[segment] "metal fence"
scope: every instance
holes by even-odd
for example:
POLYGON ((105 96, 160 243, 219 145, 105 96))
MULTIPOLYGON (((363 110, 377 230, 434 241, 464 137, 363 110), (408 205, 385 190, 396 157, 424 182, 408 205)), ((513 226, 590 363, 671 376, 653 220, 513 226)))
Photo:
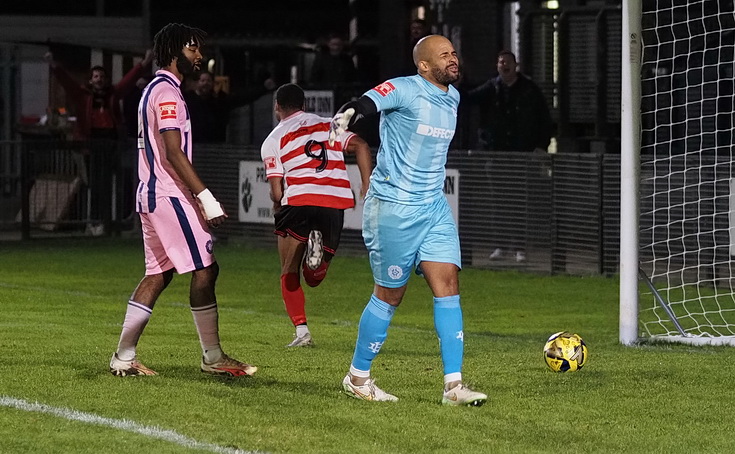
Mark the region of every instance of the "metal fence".
MULTIPOLYGON (((459 171, 459 180, 450 190, 458 192, 459 227, 465 266, 582 275, 615 273, 617 269, 619 232, 619 156, 604 154, 548 154, 451 150, 447 167, 459 171)), ((100 142, 81 144, 48 140, 0 142, 0 230, 4 238, 29 238, 45 235, 96 235, 133 231, 136 227, 133 201, 134 187, 137 182, 136 157, 133 143, 100 142)), ((225 207, 231 218, 213 234, 219 239, 246 242, 257 246, 276 247, 271 224, 238 223, 237 215, 240 204, 239 165, 241 161, 259 161, 259 150, 252 147, 201 145, 196 148, 194 164, 203 179, 225 207)), ((365 254, 360 231, 347 229, 343 235, 340 254, 365 254)))
POLYGON ((132 225, 134 220, 132 205, 134 177, 135 152, 131 143, 106 140, 100 140, 87 143, 46 139, 0 142, 0 230, 5 238, 28 238, 53 234, 100 235, 121 230, 132 225))
MULTIPOLYGON (((532 272, 583 275, 616 273, 618 268, 620 164, 620 155, 602 154, 546 154, 465 150, 451 150, 449 156, 447 168, 459 170, 459 180, 454 190, 458 190, 460 235, 464 266, 498 269, 514 269, 532 272), (517 261, 517 251, 524 251, 524 260, 517 261), (496 249, 501 249, 501 253, 491 258, 496 249)), ((238 212, 240 193, 237 183, 239 161, 259 161, 259 149, 223 147, 198 148, 194 163, 202 177, 225 206, 230 215, 238 212)), ((246 239, 254 244, 276 247, 271 225, 228 222, 215 233, 219 237, 246 239)), ((339 254, 365 254, 365 250, 359 230, 344 230, 339 254)))

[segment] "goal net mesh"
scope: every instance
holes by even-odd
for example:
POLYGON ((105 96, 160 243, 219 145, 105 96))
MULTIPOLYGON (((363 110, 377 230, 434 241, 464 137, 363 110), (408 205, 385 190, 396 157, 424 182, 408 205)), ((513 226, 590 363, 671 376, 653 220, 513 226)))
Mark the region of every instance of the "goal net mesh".
POLYGON ((642 21, 643 57, 642 61, 640 213, 641 269, 650 279, 657 291, 643 285, 639 304, 639 320, 642 337, 673 337, 712 338, 735 336, 735 300, 733 281, 735 182, 733 158, 733 127, 735 44, 735 24, 732 0, 685 1, 681 0, 643 0, 642 21), (670 306, 670 312, 665 309, 664 302, 670 306))

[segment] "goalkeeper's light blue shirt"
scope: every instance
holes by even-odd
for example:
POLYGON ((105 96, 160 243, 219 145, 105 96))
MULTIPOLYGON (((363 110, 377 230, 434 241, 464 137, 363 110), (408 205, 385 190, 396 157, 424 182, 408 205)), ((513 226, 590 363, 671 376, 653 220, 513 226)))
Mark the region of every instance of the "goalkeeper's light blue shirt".
POLYGON ((381 113, 380 126, 380 144, 376 166, 371 176, 369 194, 383 200, 413 205, 430 203, 444 196, 443 190, 448 149, 454 134, 457 122, 457 110, 460 97, 458 92, 452 85, 446 93, 419 75, 391 79, 365 93, 374 102, 381 113))

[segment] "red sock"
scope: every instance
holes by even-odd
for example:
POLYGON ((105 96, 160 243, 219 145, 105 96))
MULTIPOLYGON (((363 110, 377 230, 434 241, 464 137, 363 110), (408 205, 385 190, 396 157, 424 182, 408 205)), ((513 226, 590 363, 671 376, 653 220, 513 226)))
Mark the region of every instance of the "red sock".
POLYGON ((305 305, 305 297, 299 281, 299 277, 298 273, 289 273, 281 275, 281 287, 282 295, 287 312, 294 325, 306 324, 305 305))
POLYGON ((324 260, 320 266, 316 270, 312 270, 304 263, 302 267, 302 272, 305 282, 311 287, 316 287, 323 281, 326 276, 328 267, 330 262, 324 260))

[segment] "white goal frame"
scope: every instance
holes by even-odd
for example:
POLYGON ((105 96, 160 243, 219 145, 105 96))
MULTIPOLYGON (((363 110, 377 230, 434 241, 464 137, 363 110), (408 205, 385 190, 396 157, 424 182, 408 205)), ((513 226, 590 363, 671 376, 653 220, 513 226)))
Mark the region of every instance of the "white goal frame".
POLYGON ((647 340, 684 343, 695 345, 724 345, 735 346, 735 336, 727 335, 703 335, 691 334, 682 329, 668 304, 645 274, 640 269, 641 144, 642 126, 641 110, 642 90, 643 38, 642 21, 643 17, 642 0, 623 0, 622 28, 621 131, 620 251, 619 274, 620 279, 619 292, 619 342, 624 345, 636 345, 643 339, 639 317, 640 294, 642 290, 651 294, 663 313, 667 315, 678 334, 648 335, 647 340))
POLYGON ((619 341, 625 345, 632 345, 638 342, 638 311, 639 299, 638 280, 639 258, 639 190, 641 131, 641 80, 642 40, 641 35, 642 5, 641 0, 623 0, 622 29, 621 92, 621 145, 620 240, 620 288, 619 341))

